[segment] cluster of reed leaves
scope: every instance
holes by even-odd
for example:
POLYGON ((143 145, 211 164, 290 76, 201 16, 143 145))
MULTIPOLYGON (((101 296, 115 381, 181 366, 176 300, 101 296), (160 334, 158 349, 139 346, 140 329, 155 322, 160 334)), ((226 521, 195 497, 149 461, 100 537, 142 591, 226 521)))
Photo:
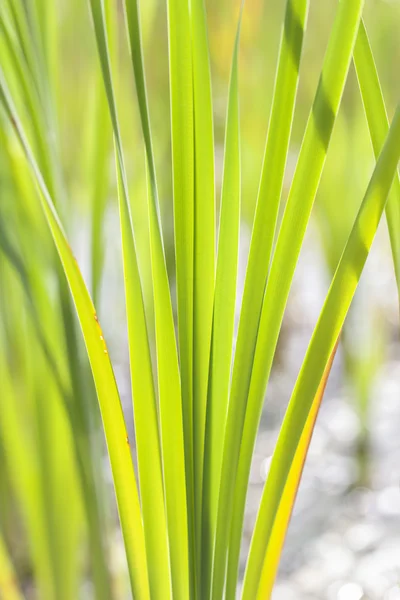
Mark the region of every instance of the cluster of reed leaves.
MULTIPOLYGON (((107 526, 101 496, 102 481, 97 465, 102 452, 102 443, 96 437, 99 421, 95 411, 96 397, 87 364, 79 359, 83 350, 72 300, 66 279, 40 208, 35 184, 24 156, 9 125, 6 114, 2 110, 0 127, 2 156, 0 246, 1 312, 0 366, 1 392, 1 529, 3 538, 12 539, 16 521, 21 517, 29 544, 30 560, 22 558, 22 579, 30 581, 32 567, 38 593, 43 598, 74 598, 80 581, 79 554, 82 532, 87 531, 96 597, 109 599, 111 591, 106 554, 107 526)), ((2 2, 0 17, 0 46, 2 78, 5 73, 20 113, 25 115, 41 174, 61 213, 66 211, 54 97, 56 93, 53 61, 57 54, 55 4, 47 3, 2 2)), ((7 569, 0 585, 4 598, 13 597, 12 580, 7 569)))
MULTIPOLYGON (((251 460, 265 394, 294 273, 319 184, 352 59, 356 67, 361 95, 377 163, 343 250, 289 402, 263 492, 243 582, 242 597, 246 600, 270 596, 288 523, 317 414, 343 325, 385 206, 397 282, 400 278, 400 186, 397 168, 400 155, 400 109, 395 112, 390 129, 377 74, 362 17, 363 0, 343 0, 338 3, 319 82, 281 222, 278 217, 296 99, 309 0, 287 0, 249 255, 237 337, 234 333, 241 199, 241 151, 238 82, 241 13, 234 45, 229 86, 219 218, 216 228, 213 115, 206 12, 202 0, 167 0, 177 312, 177 334, 167 266, 142 47, 140 12, 137 0, 123 0, 146 161, 147 199, 130 197, 111 58, 114 41, 113 6, 103 0, 88 0, 105 93, 98 103, 91 192, 96 201, 92 227, 93 303, 62 226, 66 201, 60 166, 54 104, 55 17, 51 2, 41 1, 5 0, 0 15, 2 57, 0 76, 2 132, 14 178, 13 194, 18 206, 18 221, 1 229, 3 290, 28 306, 29 321, 20 336, 8 324, 17 324, 19 316, 2 314, 1 367, 6 399, 1 405, 1 452, 6 455, 7 472, 25 515, 38 585, 44 598, 74 598, 79 522, 87 522, 96 598, 111 597, 104 538, 106 527, 96 491, 96 452, 92 445, 91 379, 80 360, 72 297, 90 363, 106 439, 133 596, 138 599, 234 598, 237 592, 240 543, 251 460), (119 393, 96 309, 104 250, 101 239, 107 173, 108 115, 111 122, 117 178, 138 476, 137 482, 119 393), (154 310, 151 324, 144 300, 143 277, 132 219, 132 203, 146 203, 150 254, 150 277, 154 310), (20 385, 31 401, 24 407, 39 425, 35 439, 24 440, 16 397, 20 385), (46 269, 55 263, 53 287, 61 309, 57 315, 46 307, 46 269), (32 226, 43 244, 34 249, 15 245, 15 239, 36 239, 23 233, 32 226), (10 345, 26 357, 12 365, 8 359, 10 345), (155 330, 156 366, 152 362, 149 330, 155 330), (58 257, 49 242, 50 231, 58 257)), ((0 587, 20 597, 8 558, 0 564, 0 587)), ((0 559, 8 554, 0 539, 0 559)))

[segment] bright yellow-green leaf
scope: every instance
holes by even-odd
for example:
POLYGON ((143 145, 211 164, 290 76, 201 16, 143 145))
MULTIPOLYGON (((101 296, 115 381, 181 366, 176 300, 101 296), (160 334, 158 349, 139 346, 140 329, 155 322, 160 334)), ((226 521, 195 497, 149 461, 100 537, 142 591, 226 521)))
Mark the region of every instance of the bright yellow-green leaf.
MULTIPOLYGON (((377 159, 385 140, 389 127, 384 100, 372 52, 364 23, 361 21, 354 52, 354 61, 367 120, 375 156, 377 159)), ((396 174, 386 207, 386 215, 390 238, 397 285, 400 293, 400 176, 396 174)))
MULTIPOLYGON (((256 343, 246 357, 246 366, 232 382, 223 455, 219 509, 220 519, 218 536, 222 554, 226 552, 227 541, 232 520, 235 485, 247 487, 253 450, 261 414, 264 397, 293 276, 326 157, 335 119, 340 105, 363 7, 363 0, 351 0, 339 3, 329 41, 315 98, 308 121, 293 180, 282 221, 264 293, 256 343)), ((224 559, 220 557, 221 565, 224 559)))
MULTIPOLYGON (((145 144, 148 185, 149 232, 155 321, 161 439, 167 524, 164 528, 158 527, 158 536, 168 531, 169 551, 171 573, 160 576, 160 564, 156 562, 154 578, 158 582, 160 598, 165 598, 171 593, 183 598, 188 594, 189 578, 189 552, 187 508, 187 490, 185 473, 184 428, 181 386, 173 313, 163 244, 155 166, 152 143, 140 32, 138 6, 136 0, 126 0, 125 4, 128 33, 142 129, 145 144)), ((186 467, 190 467, 189 454, 186 467)))
POLYGON ((241 183, 239 102, 238 79, 238 60, 240 32, 243 6, 242 2, 234 46, 230 78, 226 124, 223 175, 221 195, 221 201, 213 320, 207 413, 204 474, 203 543, 203 569, 204 594, 206 598, 212 585, 212 598, 218 599, 223 591, 225 568, 225 541, 219 532, 218 526, 222 519, 218 512, 223 441, 229 394, 235 311, 239 242, 241 183))
MULTIPOLYGON (((98 50, 109 107, 114 136, 117 175, 124 274, 133 402, 134 408, 139 475, 149 577, 150 595, 160 599, 163 593, 168 598, 170 586, 166 517, 165 513, 159 428, 146 319, 137 255, 129 205, 128 189, 120 131, 113 87, 104 8, 101 1, 91 0, 92 14, 95 28, 98 50)), ((165 478, 165 484, 169 486, 169 479, 165 478)), ((133 4, 130 9, 136 9, 133 4)), ((159 368, 159 383, 161 377, 159 368)))
POLYGON ((81 326, 92 370, 98 396, 113 475, 116 495, 133 591, 138 599, 147 599, 149 595, 149 587, 143 528, 141 517, 138 493, 123 412, 108 352, 96 313, 78 266, 68 243, 57 215, 51 198, 33 155, 12 102, 2 73, 0 73, 0 100, 19 139, 31 167, 40 191, 41 204, 55 243, 71 292, 81 326))
POLYGON ((328 361, 326 368, 314 399, 297 448, 287 479, 279 507, 275 514, 274 522, 264 560, 264 566, 260 580, 258 596, 260 600, 264 600, 270 597, 279 563, 280 557, 296 496, 313 431, 336 352, 338 344, 337 342, 328 361))
POLYGON ((204 0, 190 0, 190 12, 193 62, 194 141, 195 178, 194 199, 194 271, 193 328, 193 436, 194 480, 195 491, 194 495, 196 528, 196 551, 199 593, 201 598, 201 587, 203 580, 200 574, 201 564, 201 536, 204 452, 207 402, 214 295, 215 265, 215 209, 213 116, 210 67, 205 6, 204 0))
POLYGON ((400 106, 396 113, 385 144, 383 148, 332 282, 317 324, 311 340, 282 425, 264 489, 253 536, 245 575, 243 591, 243 600, 252 600, 256 598, 265 598, 260 587, 260 581, 266 581, 270 565, 265 561, 271 557, 268 550, 275 521, 281 504, 286 500, 284 494, 294 461, 298 458, 299 447, 304 441, 302 437, 313 409, 313 403, 335 348, 381 218, 400 158, 400 106))
MULTIPOLYGON (((272 108, 271 112, 250 248, 239 325, 232 379, 232 396, 245 378, 245 374, 250 372, 257 337, 258 327, 265 287, 269 270, 288 149, 296 99, 303 39, 306 26, 309 2, 305 0, 288 0, 282 32, 272 108)), ((227 597, 232 599, 235 595, 239 563, 241 539, 247 489, 246 479, 238 475, 234 498, 234 504, 229 547, 227 582, 227 597)))
MULTIPOLYGON (((168 26, 170 97, 171 119, 172 167, 174 222, 174 242, 176 269, 179 354, 180 365, 184 432, 189 546, 191 580, 190 584, 192 591, 194 584, 195 545, 194 538, 194 484, 193 461, 193 310, 194 218, 194 137, 193 82, 191 27, 188 0, 167 0, 168 26)), ((171 555, 173 571, 185 572, 184 555, 171 555)), ((179 597, 188 598, 188 591, 182 586, 179 597)))

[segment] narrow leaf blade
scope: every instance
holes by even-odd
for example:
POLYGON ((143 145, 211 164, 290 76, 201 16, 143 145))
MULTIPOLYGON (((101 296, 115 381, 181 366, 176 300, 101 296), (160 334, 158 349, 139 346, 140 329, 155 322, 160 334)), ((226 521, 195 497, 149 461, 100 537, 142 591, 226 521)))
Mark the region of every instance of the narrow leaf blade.
POLYGON ((281 225, 266 286, 260 318, 256 345, 249 368, 231 391, 224 448, 220 498, 220 512, 225 515, 225 524, 221 534, 221 546, 226 544, 227 529, 231 524, 234 496, 233 492, 235 484, 247 487, 253 450, 261 414, 265 390, 267 385, 284 313, 295 269, 323 169, 336 116, 338 112, 350 64, 363 6, 363 0, 350 0, 339 4, 328 44, 318 88, 307 125, 295 173, 281 225))
MULTIPOLYGON (((264 292, 269 270, 287 156, 296 100, 303 40, 307 19, 309 4, 308 0, 288 0, 285 15, 281 39, 274 93, 254 222, 250 247, 236 347, 232 379, 232 396, 236 396, 237 390, 250 375, 253 356, 257 338, 258 327, 264 292)), ((239 474, 234 496, 234 509, 229 546, 227 585, 227 597, 234 597, 236 588, 239 563, 241 538, 247 488, 244 484, 245 479, 239 474)))
MULTIPOLYGON (((194 250, 194 150, 193 135, 194 131, 193 108, 193 77, 189 0, 167 0, 171 123, 174 224, 174 242, 175 252, 179 350, 185 453, 188 527, 189 535, 190 586, 192 594, 195 583, 193 577, 195 570, 194 509, 193 434, 193 272, 194 250)), ((182 558, 178 552, 171 557, 173 569, 177 572, 181 570, 182 558)), ((182 598, 187 598, 189 593, 181 587, 182 598)))
POLYGON ((290 469, 282 496, 281 502, 275 516, 270 539, 264 559, 265 568, 263 568, 259 586, 259 590, 258 594, 261 599, 269 598, 271 594, 286 534, 302 474, 304 465, 311 440, 315 424, 319 411, 338 345, 338 341, 329 359, 312 405, 306 422, 290 469))
MULTIPOLYGON (((354 52, 354 62, 369 129, 375 157, 377 158, 382 148, 389 128, 389 124, 384 100, 372 52, 364 22, 361 21, 354 52)), ((397 285, 400 299, 400 178, 398 172, 395 177, 386 207, 386 217, 388 226, 397 285)))
POLYGON ((147 567, 145 548, 138 493, 129 446, 127 442, 127 431, 117 388, 105 341, 91 300, 78 266, 70 248, 54 208, 53 203, 33 155, 12 102, 2 73, 0 73, 0 100, 13 126, 30 165, 39 188, 42 208, 52 234, 74 301, 84 337, 98 396, 113 475, 118 508, 123 532, 132 587, 136 596, 145 599, 149 598, 147 567))
POLYGON ((222 566, 225 556, 218 537, 218 504, 221 467, 223 432, 225 427, 230 381, 234 325, 239 243, 241 184, 239 100, 238 63, 240 32, 243 7, 242 2, 233 51, 227 108, 222 186, 214 306, 207 414, 204 476, 203 543, 203 574, 202 579, 205 583, 205 597, 209 594, 212 574, 212 598, 219 598, 222 593, 224 578, 224 570, 222 566))
POLYGON ((159 597, 163 592, 167 598, 170 591, 169 562, 167 540, 167 528, 164 501, 164 488, 157 409, 143 296, 129 202, 128 189, 119 124, 112 79, 104 8, 100 0, 91 0, 91 6, 97 43, 114 135, 116 164, 118 180, 119 203, 124 272, 132 389, 134 406, 135 426, 140 484, 150 590, 151 596, 159 597))
POLYGON ((319 386, 336 345, 383 212, 400 157, 400 106, 394 118, 387 140, 380 156, 336 272, 310 343, 283 422, 265 486, 254 532, 244 581, 243 600, 262 598, 259 586, 262 573, 269 568, 265 561, 271 537, 271 533, 281 502, 285 500, 283 495, 290 471, 301 441, 319 386))

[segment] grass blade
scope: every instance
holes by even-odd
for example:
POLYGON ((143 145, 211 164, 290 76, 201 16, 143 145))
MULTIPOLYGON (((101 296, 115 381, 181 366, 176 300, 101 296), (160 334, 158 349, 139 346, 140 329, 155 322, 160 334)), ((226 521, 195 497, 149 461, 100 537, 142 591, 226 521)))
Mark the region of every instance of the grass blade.
POLYGON ((188 0, 168 0, 168 26, 172 145, 175 240, 179 343, 182 383, 182 394, 184 409, 185 433, 192 445, 192 384, 193 308, 193 249, 194 197, 193 106, 193 82, 189 8, 188 0))
MULTIPOLYGON (((377 158, 384 143, 389 127, 385 104, 375 64, 366 29, 362 20, 361 22, 354 50, 354 62, 365 112, 368 124, 375 157, 377 158)), ((392 251, 397 286, 400 294, 400 180, 398 172, 395 177, 386 207, 386 215, 392 251)))
MULTIPOLYGON (((113 88, 103 4, 97 0, 91 0, 91 5, 99 54, 114 134, 118 180, 121 231, 122 241, 132 385, 140 483, 151 596, 158 597, 168 597, 170 589, 167 531, 157 410, 143 299, 128 197, 128 191, 120 132, 113 88)), ((186 540, 184 513, 186 504, 183 465, 182 470, 177 467, 180 455, 183 463, 182 449, 179 445, 179 421, 174 410, 164 411, 165 386, 174 366, 172 351, 165 361, 158 363, 159 371, 160 407, 164 476, 166 496, 166 509, 170 539, 170 548, 183 552, 180 545, 186 540), (176 456, 171 460, 171 454, 176 456)), ((128 25, 133 8, 137 17, 137 6, 131 5, 128 9, 128 25)), ((179 391, 171 390, 171 397, 180 398, 179 391)), ((159 320, 157 313, 158 303, 155 303, 156 317, 156 327, 159 320)), ((174 381, 179 387, 179 379, 176 374, 174 381)), ((171 562, 176 558, 171 549, 171 562)), ((162 307, 168 308, 168 304, 163 302, 162 307)))
POLYGON ((271 537, 271 532, 281 503, 285 502, 284 492, 292 464, 295 459, 304 430, 313 407, 313 402, 336 345, 383 212, 400 157, 400 106, 397 110, 385 144, 378 161, 334 277, 307 351, 278 439, 264 491, 253 536, 244 582, 243 599, 266 598, 260 586, 260 576, 262 571, 262 581, 267 581, 270 565, 265 562, 271 537))
POLYGON ((33 75, 34 85, 36 86, 36 90, 40 95, 38 83, 40 76, 37 60, 33 46, 32 39, 29 29, 26 17, 25 9, 22 2, 19 0, 14 1, 10 0, 6 0, 6 3, 3 3, 1 16, 4 17, 4 12, 8 6, 14 28, 18 40, 18 44, 22 51, 24 58, 25 65, 33 75))
MULTIPOLYGON (((167 0, 168 19, 169 67, 171 119, 174 222, 174 240, 176 272, 179 352, 182 396, 188 515, 190 564, 192 574, 195 563, 194 524, 194 484, 193 461, 193 274, 194 252, 194 130, 193 107, 193 81, 191 27, 189 11, 189 0, 167 0)), ((194 581, 190 583, 193 590, 194 581)))
MULTIPOLYGON (((159 400, 160 412, 163 465, 170 555, 172 590, 174 596, 185 598, 189 592, 189 563, 188 530, 183 421, 183 413, 180 376, 171 299, 163 244, 154 157, 153 153, 146 87, 137 1, 126 0, 125 4, 129 41, 143 135, 145 143, 148 178, 150 246, 155 318, 157 354, 159 400)), ((160 598, 165 598, 171 587, 171 583, 166 583, 167 573, 165 573, 165 582, 161 584, 160 575, 154 574, 159 580, 159 590, 160 598)))
POLYGON ((263 568, 260 580, 258 596, 263 599, 270 597, 275 579, 286 534, 298 489, 309 446, 312 436, 315 424, 319 411, 338 345, 339 338, 329 358, 323 375, 315 397, 313 401, 303 430, 289 471, 279 507, 274 518, 274 524, 271 530, 271 535, 264 559, 264 564, 269 566, 263 568))
MULTIPOLYGON (((161 250, 161 241, 157 234, 156 219, 154 213, 150 217, 151 254, 155 303, 155 308, 159 394, 163 463, 168 525, 168 530, 173 598, 188 598, 190 581, 189 566, 188 510, 187 505, 182 407, 177 350, 173 326, 173 316, 165 262, 161 250), (158 249, 154 245, 158 243, 158 249)), ((151 212, 152 199, 150 197, 149 206, 151 212)), ((165 597, 165 589, 161 591, 165 597)))
MULTIPOLYGON (((32 189, 32 180, 23 154, 15 151, 15 140, 11 131, 7 134, 2 129, 0 139, 7 151, 9 173, 13 173, 15 192, 24 201, 24 205, 18 207, 28 224, 29 237, 20 230, 18 238, 25 241, 25 250, 22 255, 13 244, 8 233, 15 229, 8 222, 7 227, 0 225, 0 248, 15 272, 21 285, 28 314, 32 323, 32 329, 40 349, 46 358, 51 375, 63 400, 71 428, 80 433, 73 436, 76 458, 87 522, 91 562, 95 592, 98 599, 109 599, 111 594, 106 552, 104 520, 102 520, 99 498, 96 492, 95 475, 93 460, 94 454, 90 439, 91 428, 88 417, 89 409, 93 409, 91 402, 84 402, 71 391, 69 382, 63 371, 63 347, 60 343, 57 323, 49 318, 52 311, 52 304, 46 290, 46 278, 42 272, 43 265, 32 250, 33 241, 39 233, 33 233, 33 219, 42 219, 41 209, 37 202, 36 190, 32 189)), ((5 222, 4 215, 0 215, 0 221, 5 222)), ((43 228, 47 226, 43 219, 43 228)), ((48 232, 43 230, 42 235, 48 232)))
POLYGON ((111 130, 109 122, 108 109, 102 82, 98 76, 95 83, 95 87, 92 110, 94 116, 92 120, 90 134, 90 160, 87 171, 91 172, 89 193, 91 200, 91 290, 94 306, 99 307, 100 288, 104 264, 105 244, 103 232, 103 226, 107 203, 109 188, 109 163, 111 140, 111 130))
POLYGON ((15 42, 11 24, 6 14, 2 13, 0 19, 0 27, 8 54, 13 72, 15 73, 19 88, 19 92, 26 103, 29 112, 33 136, 35 143, 35 148, 38 158, 38 163, 42 172, 47 186, 50 192, 54 194, 54 180, 51 163, 49 156, 46 129, 40 103, 40 98, 35 87, 30 70, 24 59, 22 49, 15 42))
POLYGON ((143 55, 140 24, 138 0, 125 0, 124 2, 126 23, 129 42, 130 52, 136 88, 140 118, 145 147, 151 186, 154 191, 154 201, 158 201, 155 163, 153 151, 147 96, 143 55))
POLYGON ((335 119, 338 111, 350 63, 363 5, 363 0, 349 0, 339 4, 331 34, 316 95, 306 129, 295 173, 283 218, 265 291, 253 360, 231 392, 227 420, 222 469, 219 513, 221 517, 220 531, 221 547, 226 546, 233 508, 233 492, 235 484, 247 487, 253 449, 261 413, 264 395, 270 372, 284 312, 295 268, 323 168, 335 119))
MULTIPOLYGON (((288 0, 282 34, 273 100, 252 235, 241 310, 232 379, 232 395, 236 395, 236 389, 250 371, 257 337, 258 327, 264 292, 269 269, 284 175, 296 99, 303 40, 306 24, 309 4, 308 0, 288 0)), ((229 548, 227 584, 227 598, 235 596, 247 485, 243 485, 243 479, 239 477, 236 488, 229 548)))
MULTIPOLYGON (((17 83, 28 108, 34 143, 38 158, 38 165, 46 186, 53 201, 57 205, 59 210, 63 208, 64 192, 62 181, 60 163, 57 162, 58 150, 54 133, 55 129, 50 90, 45 77, 36 66, 37 52, 29 32, 28 13, 21 6, 19 2, 14 2, 11 7, 14 25, 17 30, 17 44, 4 5, 0 22, 12 69, 16 75, 17 83)), ((80 413, 79 421, 82 427, 88 431, 88 424, 85 414, 84 385, 88 378, 88 371, 79 362, 79 348, 76 327, 77 326, 69 290, 61 265, 55 255, 58 292, 64 328, 64 335, 68 356, 68 360, 76 411, 80 413)), ((100 554, 93 554, 95 570, 100 573, 95 557, 100 554)), ((18 169, 15 177, 23 180, 18 169)), ((96 536, 93 528, 91 528, 91 539, 96 536)), ((96 577, 96 590, 101 579, 96 577)), ((109 587, 103 585, 104 591, 109 587)), ((78 455, 82 451, 77 448, 78 455)), ((90 390, 93 385, 90 380, 90 390)))
POLYGON ((217 513, 222 451, 222 438, 221 434, 224 430, 228 403, 234 329, 239 243, 241 185, 239 100, 238 77, 238 60, 240 33, 243 8, 242 2, 234 45, 230 78, 226 122, 224 158, 218 243, 218 249, 214 304, 209 390, 205 443, 203 531, 203 574, 202 579, 205 583, 204 597, 208 597, 212 586, 212 598, 221 598, 225 574, 220 560, 224 555, 219 545, 217 525, 217 513))
POLYGON ((130 576, 135 598, 149 598, 147 566, 143 531, 138 494, 124 418, 112 368, 103 336, 93 305, 83 279, 68 243, 57 215, 51 198, 35 160, 11 99, 2 73, 0 73, 0 100, 23 148, 24 152, 29 163, 40 191, 41 204, 55 243, 74 301, 84 337, 98 396, 109 453, 121 525, 124 537, 130 576))
MULTIPOLYGON (((213 313, 215 269, 215 212, 213 116, 209 52, 207 32, 206 14, 204 0, 191 0, 190 5, 193 63, 194 125, 194 152, 195 168, 194 179, 195 183, 194 194, 194 289, 193 312, 193 425, 195 521, 197 568, 199 575, 199 585, 201 585, 201 538, 204 450, 209 370, 213 313)), ((200 588, 198 593, 202 598, 202 592, 200 588)))

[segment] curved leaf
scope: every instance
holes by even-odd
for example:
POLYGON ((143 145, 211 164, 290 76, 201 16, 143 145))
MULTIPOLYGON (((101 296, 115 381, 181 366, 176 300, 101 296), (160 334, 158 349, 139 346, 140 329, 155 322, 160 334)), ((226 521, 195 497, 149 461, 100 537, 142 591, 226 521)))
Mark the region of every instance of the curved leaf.
MULTIPOLYGON (((309 0, 288 0, 281 39, 274 93, 254 222, 250 247, 236 347, 232 379, 232 396, 236 395, 236 389, 251 372, 252 363, 265 287, 268 275, 277 220, 285 167, 298 87, 300 61, 309 5, 309 0)), ((229 546, 227 585, 227 599, 235 596, 239 562, 241 539, 247 489, 247 479, 239 474, 234 495, 234 504, 229 546)))
POLYGON ((220 495, 218 512, 221 517, 217 534, 221 548, 226 548, 233 509, 235 483, 247 487, 252 455, 266 388, 289 292, 294 272, 322 172, 334 123, 339 107, 350 63, 363 5, 363 0, 350 0, 340 3, 331 33, 318 87, 304 137, 295 173, 279 233, 264 296, 260 318, 257 341, 248 366, 232 386, 229 404, 223 454, 220 495))
MULTIPOLYGON (((158 378, 159 404, 161 429, 162 453, 171 570, 172 590, 174 594, 185 596, 189 579, 188 534, 185 462, 181 385, 173 313, 163 243, 154 157, 153 152, 140 31, 138 5, 135 0, 125 0, 126 19, 142 129, 145 144, 148 181, 148 200, 151 264, 154 301, 158 378)), ((155 573, 154 577, 159 579, 159 590, 160 598, 165 598, 171 588, 171 584, 161 583, 161 577, 155 573)), ((186 469, 190 466, 187 462, 186 469)))
POLYGON ((294 491, 286 487, 294 463, 299 457, 308 421, 313 410, 313 402, 318 394, 318 389, 331 359, 381 218, 400 157, 400 106, 394 118, 388 137, 378 161, 337 269, 311 340, 282 425, 264 490, 251 545, 243 587, 243 600, 249 600, 265 598, 263 587, 270 580, 271 565, 267 559, 271 558, 274 566, 277 559, 269 553, 269 544, 274 541, 272 531, 282 506, 294 491))
POLYGON ((91 300, 78 266, 67 241, 49 193, 33 155, 10 96, 2 73, 0 71, 0 100, 23 148, 24 152, 29 163, 40 191, 41 205, 53 237, 75 305, 84 337, 98 396, 113 475, 120 520, 125 542, 129 571, 135 596, 144 599, 149 597, 147 567, 143 529, 137 488, 124 418, 115 379, 104 338, 91 300))

